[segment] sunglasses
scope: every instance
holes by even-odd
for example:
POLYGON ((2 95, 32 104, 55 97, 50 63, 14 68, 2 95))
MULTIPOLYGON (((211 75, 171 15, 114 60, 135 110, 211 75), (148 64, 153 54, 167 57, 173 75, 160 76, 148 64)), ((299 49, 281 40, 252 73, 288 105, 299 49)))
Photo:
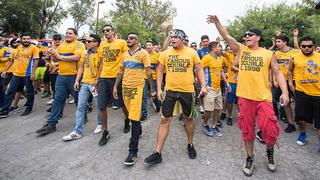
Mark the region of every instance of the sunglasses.
POLYGON ((244 37, 248 37, 246 36, 252 37, 253 35, 257 35, 255 33, 251 32, 247 32, 242 36, 244 37))
POLYGON ((53 39, 53 41, 61 41, 61 39, 53 39))
POLYGON ((302 48, 313 48, 314 45, 301 45, 302 48))
POLYGON ((102 33, 109 32, 113 31, 111 30, 113 29, 104 29, 103 31, 102 29, 102 33))
POLYGON ((97 42, 97 41, 86 40, 85 42, 88 43, 97 42))
POLYGON ((137 39, 137 38, 132 36, 127 38, 130 40, 137 39))

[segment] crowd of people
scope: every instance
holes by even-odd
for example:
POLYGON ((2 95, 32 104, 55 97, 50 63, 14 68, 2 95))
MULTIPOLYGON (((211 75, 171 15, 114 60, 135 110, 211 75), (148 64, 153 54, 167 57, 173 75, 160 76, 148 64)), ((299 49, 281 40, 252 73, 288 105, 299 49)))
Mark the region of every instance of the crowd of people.
POLYGON ((195 159, 197 155, 193 142, 197 109, 203 113, 200 124, 205 135, 212 137, 223 137, 221 120, 227 119, 226 124, 232 127, 235 117, 233 117, 234 107, 238 109, 237 123, 241 132, 247 156, 243 166, 244 175, 252 176, 254 167, 254 139, 258 139, 266 144, 266 149, 268 169, 272 172, 276 170, 276 161, 274 157, 274 146, 281 131, 278 119, 288 123, 285 133, 295 132, 297 123, 300 131, 296 143, 303 146, 307 140, 306 124, 314 124, 319 138, 319 154, 320 150, 320 49, 311 37, 305 36, 298 40, 299 30, 294 30, 294 47, 289 47, 289 36, 277 31, 273 40, 274 44, 268 49, 260 46, 260 42, 264 41, 261 30, 254 28, 248 29, 243 36, 243 42, 238 42, 224 29, 217 16, 209 15, 206 22, 214 25, 227 45, 224 50, 220 38, 210 42, 208 35, 202 35, 199 50, 196 42, 189 43, 188 37, 183 30, 177 29, 172 30, 162 45, 155 44, 151 39, 141 45, 139 33, 130 32, 124 41, 115 33, 114 24, 106 24, 103 29, 104 38, 96 34, 91 34, 79 40, 77 29, 68 28, 64 37, 56 33, 51 40, 33 41, 28 33, 21 34, 20 39, 14 32, 7 43, 5 38, 0 37, 0 118, 8 118, 10 113, 18 108, 18 103, 22 96, 26 97, 25 109, 21 116, 26 116, 32 113, 35 94, 43 88, 43 98, 53 97, 48 103, 52 106, 47 110, 50 114, 45 124, 35 132, 41 137, 56 131, 56 126, 63 114, 65 104, 71 95, 76 105, 75 126, 70 134, 62 137, 64 141, 79 139, 83 136, 84 125, 87 121, 87 113, 92 110, 92 104, 95 103, 97 114, 96 118, 97 124, 93 134, 102 133, 98 145, 105 146, 110 137, 107 121, 113 118, 108 115, 108 107, 121 108, 125 116, 123 133, 131 132, 129 143, 129 153, 123 164, 130 166, 137 161, 139 138, 142 133, 141 123, 148 119, 147 103, 149 98, 156 111, 160 112, 161 118, 158 130, 155 150, 143 162, 149 166, 162 162, 162 151, 173 116, 180 115, 179 119, 183 121, 187 136, 187 150, 190 159, 195 159), (294 107, 294 117, 292 107, 294 107))

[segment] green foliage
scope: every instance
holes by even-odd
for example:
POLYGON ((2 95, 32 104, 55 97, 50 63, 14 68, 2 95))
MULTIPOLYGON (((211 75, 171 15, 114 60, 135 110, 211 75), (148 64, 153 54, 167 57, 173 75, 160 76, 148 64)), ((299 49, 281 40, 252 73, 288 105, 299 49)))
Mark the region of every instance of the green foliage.
POLYGON ((69 0, 69 1, 71 5, 69 9, 68 10, 74 21, 74 28, 78 30, 84 25, 89 23, 89 22, 93 21, 93 17, 92 17, 95 10, 95 3, 91 0, 69 0))
MULTIPOLYGON (((320 29, 319 16, 315 14, 311 15, 307 15, 302 5, 298 4, 292 5, 287 5, 284 1, 275 5, 260 7, 253 7, 247 10, 246 14, 243 16, 237 16, 236 18, 227 28, 230 34, 234 37, 240 42, 242 41, 242 37, 244 32, 249 28, 254 27, 261 29, 265 40, 261 45, 265 47, 270 47, 272 44, 272 37, 274 37, 276 31, 279 31, 293 38, 293 29, 298 28, 300 32, 299 36, 308 35, 312 36, 317 39, 316 41, 320 42, 319 29, 320 29)), ((292 46, 293 42, 292 38, 290 44, 292 46)))
POLYGON ((38 35, 42 34, 43 35, 48 32, 54 31, 56 26, 60 24, 62 19, 66 17, 66 12, 60 5, 60 0, 4 0, 6 1, 1 0, 0 3, 1 8, 0 9, 0 28, 5 32, 30 32, 38 35))

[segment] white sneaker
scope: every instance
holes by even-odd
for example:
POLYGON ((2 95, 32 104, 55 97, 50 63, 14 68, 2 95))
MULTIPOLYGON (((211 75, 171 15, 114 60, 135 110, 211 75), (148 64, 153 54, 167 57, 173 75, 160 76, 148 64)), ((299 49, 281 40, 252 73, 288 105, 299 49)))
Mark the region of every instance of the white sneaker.
POLYGON ((75 102, 75 100, 73 99, 68 102, 70 104, 74 104, 75 102))
POLYGON ((102 125, 97 125, 97 126, 94 131, 94 134, 98 134, 98 133, 102 132, 102 129, 103 131, 102 125))
POLYGON ((52 105, 54 100, 55 99, 52 99, 46 103, 49 105, 52 105))
POLYGON ((74 131, 72 132, 68 135, 63 137, 62 139, 65 141, 75 140, 76 139, 80 139, 82 136, 78 134, 74 131))

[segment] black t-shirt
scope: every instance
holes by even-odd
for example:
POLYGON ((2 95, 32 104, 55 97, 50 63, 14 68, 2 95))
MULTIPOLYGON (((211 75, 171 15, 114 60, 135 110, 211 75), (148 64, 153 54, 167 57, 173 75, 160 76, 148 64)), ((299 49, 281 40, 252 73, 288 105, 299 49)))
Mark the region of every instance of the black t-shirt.
POLYGON ((40 52, 39 55, 39 60, 38 67, 45 67, 45 58, 44 60, 45 57, 43 53, 44 52, 40 52))

